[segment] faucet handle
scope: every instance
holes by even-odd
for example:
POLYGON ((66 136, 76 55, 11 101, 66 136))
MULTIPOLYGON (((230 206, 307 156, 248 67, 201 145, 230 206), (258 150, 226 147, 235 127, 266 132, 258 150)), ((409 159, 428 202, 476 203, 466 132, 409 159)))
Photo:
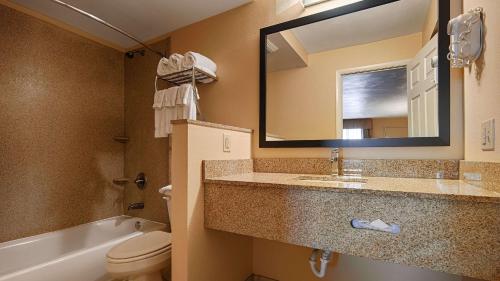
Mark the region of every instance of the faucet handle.
POLYGON ((143 190, 145 187, 147 183, 147 179, 144 173, 142 172, 140 172, 137 176, 134 182, 136 182, 135 183, 139 189, 143 190))
POLYGON ((339 156, 339 148, 332 148, 331 152, 331 156, 330 161, 333 162, 338 162, 339 156))

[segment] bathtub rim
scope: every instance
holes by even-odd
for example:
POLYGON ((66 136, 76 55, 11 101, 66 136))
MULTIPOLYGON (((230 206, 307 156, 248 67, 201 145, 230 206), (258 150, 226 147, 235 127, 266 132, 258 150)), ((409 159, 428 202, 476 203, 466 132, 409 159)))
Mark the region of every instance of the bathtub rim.
POLYGON ((40 240, 43 238, 48 237, 55 234, 54 233, 72 229, 82 228, 89 225, 110 220, 114 220, 120 218, 132 219, 136 219, 161 225, 163 226, 163 229, 166 229, 166 224, 164 223, 146 219, 140 217, 136 217, 127 215, 118 215, 116 216, 110 217, 72 226, 65 228, 60 229, 49 232, 42 233, 30 236, 15 239, 2 242, 0 242, 0 249, 9 248, 16 245, 23 244, 32 243, 40 240))

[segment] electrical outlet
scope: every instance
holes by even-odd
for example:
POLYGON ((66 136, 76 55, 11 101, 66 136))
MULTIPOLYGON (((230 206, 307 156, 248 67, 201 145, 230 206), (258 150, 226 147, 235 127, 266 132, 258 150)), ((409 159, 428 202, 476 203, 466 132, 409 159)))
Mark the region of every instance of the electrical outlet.
POLYGON ((481 147, 483 151, 491 151, 495 149, 495 120, 493 119, 488 119, 490 120, 484 121, 481 125, 481 147))
POLYGON ((230 152, 231 150, 231 142, 230 135, 224 134, 223 135, 223 152, 230 152))

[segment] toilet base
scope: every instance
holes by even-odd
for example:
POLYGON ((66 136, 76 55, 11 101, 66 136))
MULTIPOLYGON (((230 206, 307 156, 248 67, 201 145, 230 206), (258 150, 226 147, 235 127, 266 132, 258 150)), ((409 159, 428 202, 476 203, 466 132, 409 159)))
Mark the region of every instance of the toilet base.
POLYGON ((130 277, 129 276, 128 281, 163 281, 162 277, 161 272, 154 272, 146 274, 130 277))

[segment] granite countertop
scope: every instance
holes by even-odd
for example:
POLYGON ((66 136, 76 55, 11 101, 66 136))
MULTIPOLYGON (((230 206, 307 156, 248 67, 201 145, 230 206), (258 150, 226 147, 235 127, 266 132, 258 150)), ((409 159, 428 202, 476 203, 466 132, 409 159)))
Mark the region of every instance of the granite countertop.
MULTIPOLYGON (((258 173, 254 172, 218 177, 209 177, 205 179, 205 183, 213 183, 221 185, 241 185, 258 187, 268 187, 311 190, 331 192, 358 193, 381 195, 399 196, 438 199, 446 199, 466 201, 500 203, 500 193, 483 189, 467 183, 461 180, 406 178, 376 177, 362 177, 368 181, 366 183, 354 182, 336 182, 308 181, 300 180, 299 177, 304 176, 315 176, 313 175, 274 173, 258 173)), ((326 175, 315 175, 319 177, 323 177, 326 175)))

